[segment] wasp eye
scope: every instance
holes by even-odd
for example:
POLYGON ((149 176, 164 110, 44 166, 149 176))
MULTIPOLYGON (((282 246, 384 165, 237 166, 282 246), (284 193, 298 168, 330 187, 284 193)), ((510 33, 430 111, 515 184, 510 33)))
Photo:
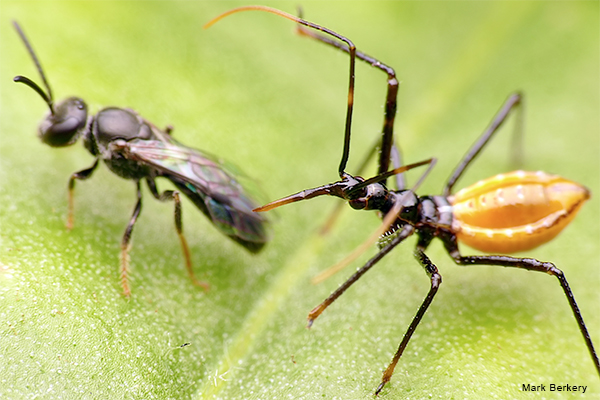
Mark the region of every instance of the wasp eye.
POLYGON ((39 130, 39 134, 42 141, 50 146, 57 147, 67 146, 73 144, 81 134, 86 125, 87 119, 87 106, 83 100, 75 97, 71 97, 59 104, 56 108, 54 114, 50 114, 40 125, 39 130))

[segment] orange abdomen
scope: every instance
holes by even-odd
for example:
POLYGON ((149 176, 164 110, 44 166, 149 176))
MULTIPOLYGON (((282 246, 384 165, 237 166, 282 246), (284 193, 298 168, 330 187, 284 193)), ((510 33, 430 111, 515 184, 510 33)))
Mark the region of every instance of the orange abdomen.
POLYGON ((549 241, 561 232, 576 214, 581 206, 590 196, 588 189, 583 186, 555 175, 538 172, 515 171, 483 180, 450 196, 449 200, 453 207, 453 228, 459 240, 476 249, 491 253, 512 253, 531 249, 549 241))

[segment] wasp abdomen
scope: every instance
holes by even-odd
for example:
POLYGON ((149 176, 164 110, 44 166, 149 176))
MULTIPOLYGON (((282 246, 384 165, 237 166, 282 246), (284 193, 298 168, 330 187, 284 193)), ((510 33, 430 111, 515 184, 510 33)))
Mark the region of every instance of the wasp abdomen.
POLYGON ((461 190, 449 199, 453 207, 454 220, 453 227, 459 239, 469 246, 482 251, 496 253, 512 253, 531 249, 547 242, 560 233, 576 214, 581 206, 590 196, 588 189, 581 185, 558 176, 539 172, 514 171, 510 173, 497 175, 461 190))

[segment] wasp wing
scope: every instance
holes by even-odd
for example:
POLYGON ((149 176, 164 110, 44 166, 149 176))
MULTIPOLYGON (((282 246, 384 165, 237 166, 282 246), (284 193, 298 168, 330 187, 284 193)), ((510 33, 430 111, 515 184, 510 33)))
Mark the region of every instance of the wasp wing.
POLYGON ((162 140, 150 140, 136 139, 121 143, 116 147, 124 157, 155 169, 155 175, 165 177, 172 181, 180 191, 187 195, 220 231, 253 252, 260 250, 268 240, 267 227, 267 220, 262 214, 251 211, 259 205, 254 199, 248 189, 243 186, 241 181, 251 181, 240 171, 210 154, 184 146, 169 136, 160 135, 162 140))

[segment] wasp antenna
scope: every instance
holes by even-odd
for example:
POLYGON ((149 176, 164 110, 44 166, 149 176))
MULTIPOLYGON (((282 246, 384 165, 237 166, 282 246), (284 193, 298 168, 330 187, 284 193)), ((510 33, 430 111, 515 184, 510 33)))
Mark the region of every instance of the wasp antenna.
POLYGON ((28 78, 21 76, 14 77, 14 81, 23 83, 35 90, 45 101, 49 107, 52 114, 54 114, 53 97, 51 89, 41 65, 30 43, 19 24, 15 21, 12 21, 13 25, 28 51, 35 65, 47 91, 47 93, 42 90, 39 85, 36 84, 28 78))
POLYGON ((52 112, 54 114, 53 108, 52 105, 52 101, 39 85, 38 85, 30 79, 24 76, 19 75, 13 78, 13 81, 18 83, 22 83, 28 86, 34 90, 43 98, 45 102, 49 105, 52 112))
POLYGON ((292 195, 279 199, 257 208, 253 209, 254 212, 263 212, 271 210, 284 205, 324 195, 333 196, 343 198, 343 189, 345 185, 343 182, 337 182, 333 183, 310 189, 307 189, 292 195))
POLYGON ((345 43, 348 47, 348 51, 350 55, 349 82, 347 112, 346 117, 344 143, 342 156, 338 170, 340 177, 344 175, 349 155, 349 151, 354 97, 355 75, 356 53, 356 47, 352 41, 346 37, 334 31, 320 25, 310 22, 274 8, 263 6, 252 5, 239 7, 230 10, 214 18, 204 25, 205 30, 220 20, 232 14, 240 12, 253 10, 258 11, 262 11, 272 13, 313 29, 323 32, 345 43))

